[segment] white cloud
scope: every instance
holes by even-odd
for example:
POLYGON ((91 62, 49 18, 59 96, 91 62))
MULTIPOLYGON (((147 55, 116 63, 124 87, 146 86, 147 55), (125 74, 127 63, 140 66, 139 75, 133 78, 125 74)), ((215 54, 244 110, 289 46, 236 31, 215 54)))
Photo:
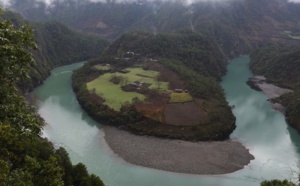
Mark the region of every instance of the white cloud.
POLYGON ((300 0, 289 0, 289 2, 296 3, 300 3, 300 0))
POLYGON ((10 0, 0 0, 0 4, 5 7, 9 6, 10 4, 10 0))

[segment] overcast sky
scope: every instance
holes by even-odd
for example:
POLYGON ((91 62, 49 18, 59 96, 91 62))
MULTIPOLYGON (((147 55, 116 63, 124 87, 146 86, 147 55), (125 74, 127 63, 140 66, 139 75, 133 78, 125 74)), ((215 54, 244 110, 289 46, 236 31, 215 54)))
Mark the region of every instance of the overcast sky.
MULTIPOLYGON (((187 2, 189 4, 193 2, 194 1, 228 1, 226 0, 181 0, 187 2)), ((10 0, 0 0, 1 4, 5 6, 9 5, 10 0)), ((52 4, 50 3, 56 0, 36 0, 39 1, 43 1, 47 3, 48 4, 52 4)), ((289 2, 300 3, 300 0, 289 0, 289 2)), ((119 1, 126 1, 128 2, 133 1, 137 1, 135 0, 116 0, 119 1)), ((102 1, 106 1, 104 0, 91 0, 90 1, 95 2, 102 1)), ((152 0, 144 0, 147 1, 154 1, 152 0)), ((168 0, 171 1, 176 1, 174 0, 168 0)), ((59 0, 61 1, 63 0, 59 0)))

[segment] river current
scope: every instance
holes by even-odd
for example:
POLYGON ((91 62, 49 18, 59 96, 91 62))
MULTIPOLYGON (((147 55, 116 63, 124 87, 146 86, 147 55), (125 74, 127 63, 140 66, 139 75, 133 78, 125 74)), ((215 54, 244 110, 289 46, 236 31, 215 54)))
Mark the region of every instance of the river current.
POLYGON ((44 127, 43 134, 46 137, 57 146, 63 146, 68 152, 73 164, 82 162, 86 165, 89 172, 100 176, 106 185, 111 186, 185 186, 218 186, 234 185, 253 186, 259 185, 262 180, 269 179, 282 179, 297 180, 300 169, 300 137, 295 130, 288 127, 282 114, 273 110, 265 95, 261 92, 253 91, 246 83, 247 79, 253 76, 249 69, 249 58, 247 55, 231 60, 228 66, 228 72, 223 78, 221 84, 225 92, 228 103, 235 106, 233 110, 234 114, 237 118, 236 123, 237 127, 231 136, 231 140, 239 141, 256 157, 243 169, 229 174, 209 176, 211 175, 192 175, 175 173, 157 170, 133 165, 126 162, 120 158, 110 150, 104 139, 104 133, 101 128, 101 124, 94 122, 80 107, 72 90, 71 83, 71 79, 72 71, 83 65, 83 63, 77 63, 57 68, 52 71, 52 75, 45 81, 43 85, 35 89, 34 92, 38 100, 38 111, 48 124, 44 127))

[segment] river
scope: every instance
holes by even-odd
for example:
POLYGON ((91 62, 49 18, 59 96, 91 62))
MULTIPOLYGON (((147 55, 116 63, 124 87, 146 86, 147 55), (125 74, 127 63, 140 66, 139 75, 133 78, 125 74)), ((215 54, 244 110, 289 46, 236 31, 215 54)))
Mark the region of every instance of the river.
POLYGON ((265 179, 289 179, 296 180, 300 171, 299 165, 300 155, 300 138, 296 131, 288 127, 282 114, 273 110, 265 95, 250 88, 246 83, 247 79, 253 75, 249 69, 249 56, 243 56, 234 59, 229 63, 227 75, 223 77, 221 84, 225 91, 227 99, 230 105, 235 105, 233 112, 237 119, 237 126, 230 139, 239 141, 245 145, 255 157, 248 166, 241 170, 233 173, 213 176, 207 175, 193 175, 174 173, 136 166, 125 162, 110 150, 104 139, 104 133, 101 128, 101 124, 95 123, 80 107, 72 90, 71 83, 71 79, 72 71, 80 67, 84 63, 77 63, 57 68, 52 71, 52 75, 46 80, 42 86, 36 88, 34 92, 38 99, 38 111, 48 124, 44 127, 43 135, 58 146, 63 146, 68 152, 73 163, 83 162, 86 165, 89 172, 98 175, 109 186, 180 186, 184 185, 189 186, 214 186, 218 185, 222 186, 231 185, 255 186, 265 179))

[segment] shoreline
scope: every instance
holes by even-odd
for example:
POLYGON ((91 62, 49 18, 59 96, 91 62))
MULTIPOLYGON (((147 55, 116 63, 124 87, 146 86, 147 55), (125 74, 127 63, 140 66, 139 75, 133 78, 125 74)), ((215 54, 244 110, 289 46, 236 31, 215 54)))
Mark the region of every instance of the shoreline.
POLYGON ((208 175, 224 174, 233 172, 242 169, 254 159, 254 156, 249 153, 249 150, 244 147, 241 143, 234 141, 224 141, 202 142, 193 142, 178 140, 165 139, 148 136, 140 136, 109 126, 102 126, 105 133, 105 139, 111 150, 124 160, 129 163, 140 166, 162 170, 172 172, 191 174, 208 175))
POLYGON ((293 92, 293 91, 289 89, 283 88, 277 86, 266 82, 268 80, 263 76, 254 76, 248 79, 247 83, 252 89, 259 91, 261 91, 267 96, 268 100, 271 104, 273 109, 282 113, 285 114, 285 108, 279 103, 273 100, 276 98, 277 98, 286 93, 293 92))

